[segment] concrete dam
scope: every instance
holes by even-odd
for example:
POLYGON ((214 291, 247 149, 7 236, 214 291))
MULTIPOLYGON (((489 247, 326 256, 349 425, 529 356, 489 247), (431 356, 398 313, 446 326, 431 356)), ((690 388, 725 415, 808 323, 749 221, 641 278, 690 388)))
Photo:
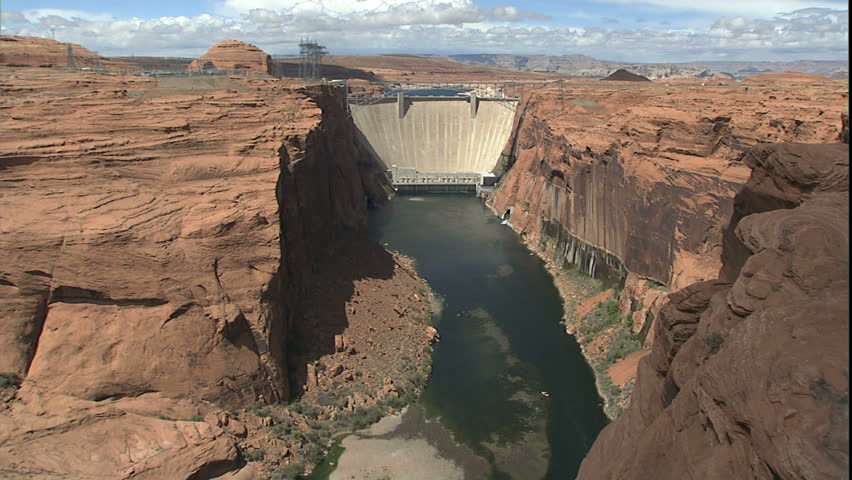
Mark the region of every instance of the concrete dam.
POLYGON ((394 97, 376 97, 364 103, 349 103, 352 118, 360 134, 359 138, 363 145, 388 171, 395 186, 404 189, 472 189, 479 185, 493 185, 495 179, 492 173, 510 136, 518 102, 517 98, 464 96, 416 96, 399 93, 394 97))

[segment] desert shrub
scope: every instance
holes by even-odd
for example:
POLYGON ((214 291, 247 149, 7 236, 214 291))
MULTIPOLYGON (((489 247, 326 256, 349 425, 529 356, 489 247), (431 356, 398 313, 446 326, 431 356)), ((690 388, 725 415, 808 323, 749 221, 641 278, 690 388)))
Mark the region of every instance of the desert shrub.
POLYGON ((273 472, 272 471, 271 480, 295 480, 301 477, 304 470, 303 464, 297 462, 296 463, 292 463, 282 467, 273 472))
POLYGON ((613 298, 604 302, 599 303, 597 308, 594 312, 581 322, 579 329, 579 333, 586 338, 592 338, 607 329, 620 323, 621 319, 619 312, 618 304, 613 298))
POLYGON ((590 276, 584 272, 575 264, 571 264, 571 265, 562 269, 562 271, 572 284, 579 286, 594 292, 603 291, 603 282, 599 279, 590 276))
POLYGON ((379 421, 384 415, 384 407, 380 405, 376 405, 369 407, 363 407, 355 410, 348 415, 341 423, 350 430, 360 430, 369 426, 379 421))
POLYGON ((288 417, 282 417, 276 419, 275 423, 271 426, 270 431, 276 438, 281 439, 286 439, 291 437, 298 430, 292 420, 288 417))
POLYGON ((420 388, 424 387, 427 381, 427 377, 421 373, 417 372, 411 377, 411 381, 415 386, 420 388))
POLYGON ((605 358, 606 363, 612 364, 624 358, 632 353, 642 349, 642 341, 640 337, 632 332, 630 328, 622 328, 617 331, 608 348, 605 358))
POLYGON ((255 415, 259 417, 267 417, 271 416, 269 406, 261 402, 257 402, 249 407, 248 406, 248 410, 255 415))
POLYGON ((321 414, 321 410, 319 408, 309 404, 297 401, 290 404, 287 408, 291 412, 303 415, 307 417, 316 418, 321 414))
POLYGON ((19 375, 15 373, 0 373, 0 388, 14 387, 15 388, 19 387, 21 383, 21 379, 19 375))
POLYGON ((716 354, 724 343, 724 337, 720 333, 716 332, 712 332, 705 337, 705 342, 710 348, 711 354, 716 354))
POLYGON ((248 461, 253 461, 258 462, 263 460, 266 455, 266 451, 262 448, 258 448, 256 449, 251 449, 243 452, 243 457, 248 461))
POLYGON ((316 465, 322 462, 325 456, 325 452, 323 446, 315 443, 310 445, 310 448, 307 457, 307 461, 311 464, 316 465))

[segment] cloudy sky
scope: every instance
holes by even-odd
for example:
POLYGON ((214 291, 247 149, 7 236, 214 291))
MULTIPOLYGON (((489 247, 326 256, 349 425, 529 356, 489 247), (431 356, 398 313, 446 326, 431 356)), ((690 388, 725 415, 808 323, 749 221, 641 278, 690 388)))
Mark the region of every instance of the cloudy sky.
POLYGON ((297 54, 299 39, 307 36, 326 46, 332 54, 408 53, 447 53, 586 54, 603 60, 637 62, 670 62, 700 60, 845 60, 848 55, 848 1, 831 0, 310 0, 146 0, 138 1, 52 0, 2 0, 0 22, 3 34, 37 36, 81 44, 104 55, 147 55, 198 56, 216 41, 228 39, 246 40, 273 54, 297 54))

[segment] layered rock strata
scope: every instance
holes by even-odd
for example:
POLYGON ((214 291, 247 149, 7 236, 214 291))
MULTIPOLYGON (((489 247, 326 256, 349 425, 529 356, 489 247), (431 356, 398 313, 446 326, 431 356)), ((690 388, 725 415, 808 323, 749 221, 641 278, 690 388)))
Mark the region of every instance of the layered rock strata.
MULTIPOLYGON (((727 222, 736 212, 733 198, 750 173, 742 158, 750 146, 773 141, 838 142, 849 88, 843 83, 824 79, 805 84, 772 78, 761 82, 699 82, 622 84, 566 82, 528 91, 517 118, 517 133, 504 152, 515 161, 488 202, 498 214, 509 213, 510 223, 528 245, 548 261, 566 304, 566 331, 577 334, 585 355, 598 371, 598 385, 609 415, 615 417, 628 400, 637 369, 635 359, 609 354, 610 346, 626 341, 650 347, 657 333, 654 325, 668 290, 719 277, 724 241, 732 235, 727 222), (617 316, 593 338, 582 335, 596 320, 580 316, 578 293, 586 287, 574 283, 565 268, 574 265, 622 291, 617 316), (619 389, 607 377, 606 371, 618 371, 619 389)), ((737 250, 736 241, 727 248, 737 250)))
POLYGON ((263 74, 271 74, 273 70, 271 57, 265 52, 256 46, 237 40, 227 40, 216 43, 203 55, 192 61, 186 69, 193 71, 212 71, 216 70, 240 73, 263 74))
POLYGON ((188 419, 205 408, 231 408, 262 400, 288 399, 287 340, 313 268, 340 232, 363 227, 368 203, 386 199, 384 177, 361 155, 335 89, 284 85, 270 78, 219 78, 208 86, 190 78, 160 82, 150 79, 15 68, 4 72, 0 148, 0 251, 4 252, 0 275, 0 372, 24 378, 8 415, 0 415, 0 465, 18 465, 18 471, 56 471, 92 479, 86 468, 115 472, 111 462, 162 479, 233 466, 240 456, 220 429, 153 418, 140 420, 134 415, 188 419), (147 446, 120 458, 91 447, 107 431, 136 436, 147 446), (170 454, 190 456, 195 463, 179 461, 184 470, 174 472, 170 454), (85 467, 75 458, 83 446, 91 451, 85 467), (54 450, 53 464, 32 452, 54 450))
POLYGON ((661 311, 652 352, 640 362, 636 389, 626 413, 603 430, 581 467, 580 479, 787 478, 836 479, 848 472, 849 330, 848 145, 775 144, 755 148, 744 158, 754 171, 735 199, 740 215, 730 222, 737 242, 748 251, 749 256, 727 255, 732 238, 726 238, 722 273, 731 277, 695 283, 671 295, 661 311))
POLYGON ((749 176, 749 169, 740 161, 747 148, 758 143, 778 141, 835 142, 838 137, 847 89, 841 82, 814 82, 806 88, 785 83, 750 84, 746 87, 732 84, 703 87, 698 83, 673 86, 658 83, 627 85, 557 84, 531 92, 522 104, 523 118, 514 142, 506 151, 516 160, 489 202, 498 213, 511 212, 511 224, 535 248, 545 242, 558 246, 550 249, 555 262, 580 263, 589 272, 602 265, 623 283, 628 273, 679 289, 696 281, 715 278, 719 270, 724 229, 732 212, 734 194, 749 176))

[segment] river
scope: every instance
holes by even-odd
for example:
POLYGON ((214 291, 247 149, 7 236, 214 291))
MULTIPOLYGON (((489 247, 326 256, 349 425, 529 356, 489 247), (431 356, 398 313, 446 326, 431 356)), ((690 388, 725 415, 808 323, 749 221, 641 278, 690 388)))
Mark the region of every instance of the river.
MULTIPOLYGON (((518 236, 473 195, 457 194, 397 195, 387 206, 371 214, 370 235, 375 241, 414 259, 419 273, 443 301, 443 313, 434 320, 441 337, 434 351, 432 376, 419 402, 398 419, 399 426, 376 433, 376 438, 420 438, 434 447, 436 456, 458 467, 458 478, 574 479, 582 459, 607 421, 595 385, 594 376, 573 337, 566 334, 561 324, 562 302, 543 262, 523 245, 518 236)), ((344 453, 340 460, 341 468, 356 455, 344 453)), ((448 478, 453 476, 439 469, 436 475, 448 478)), ((412 471, 403 477, 416 477, 412 471)))

